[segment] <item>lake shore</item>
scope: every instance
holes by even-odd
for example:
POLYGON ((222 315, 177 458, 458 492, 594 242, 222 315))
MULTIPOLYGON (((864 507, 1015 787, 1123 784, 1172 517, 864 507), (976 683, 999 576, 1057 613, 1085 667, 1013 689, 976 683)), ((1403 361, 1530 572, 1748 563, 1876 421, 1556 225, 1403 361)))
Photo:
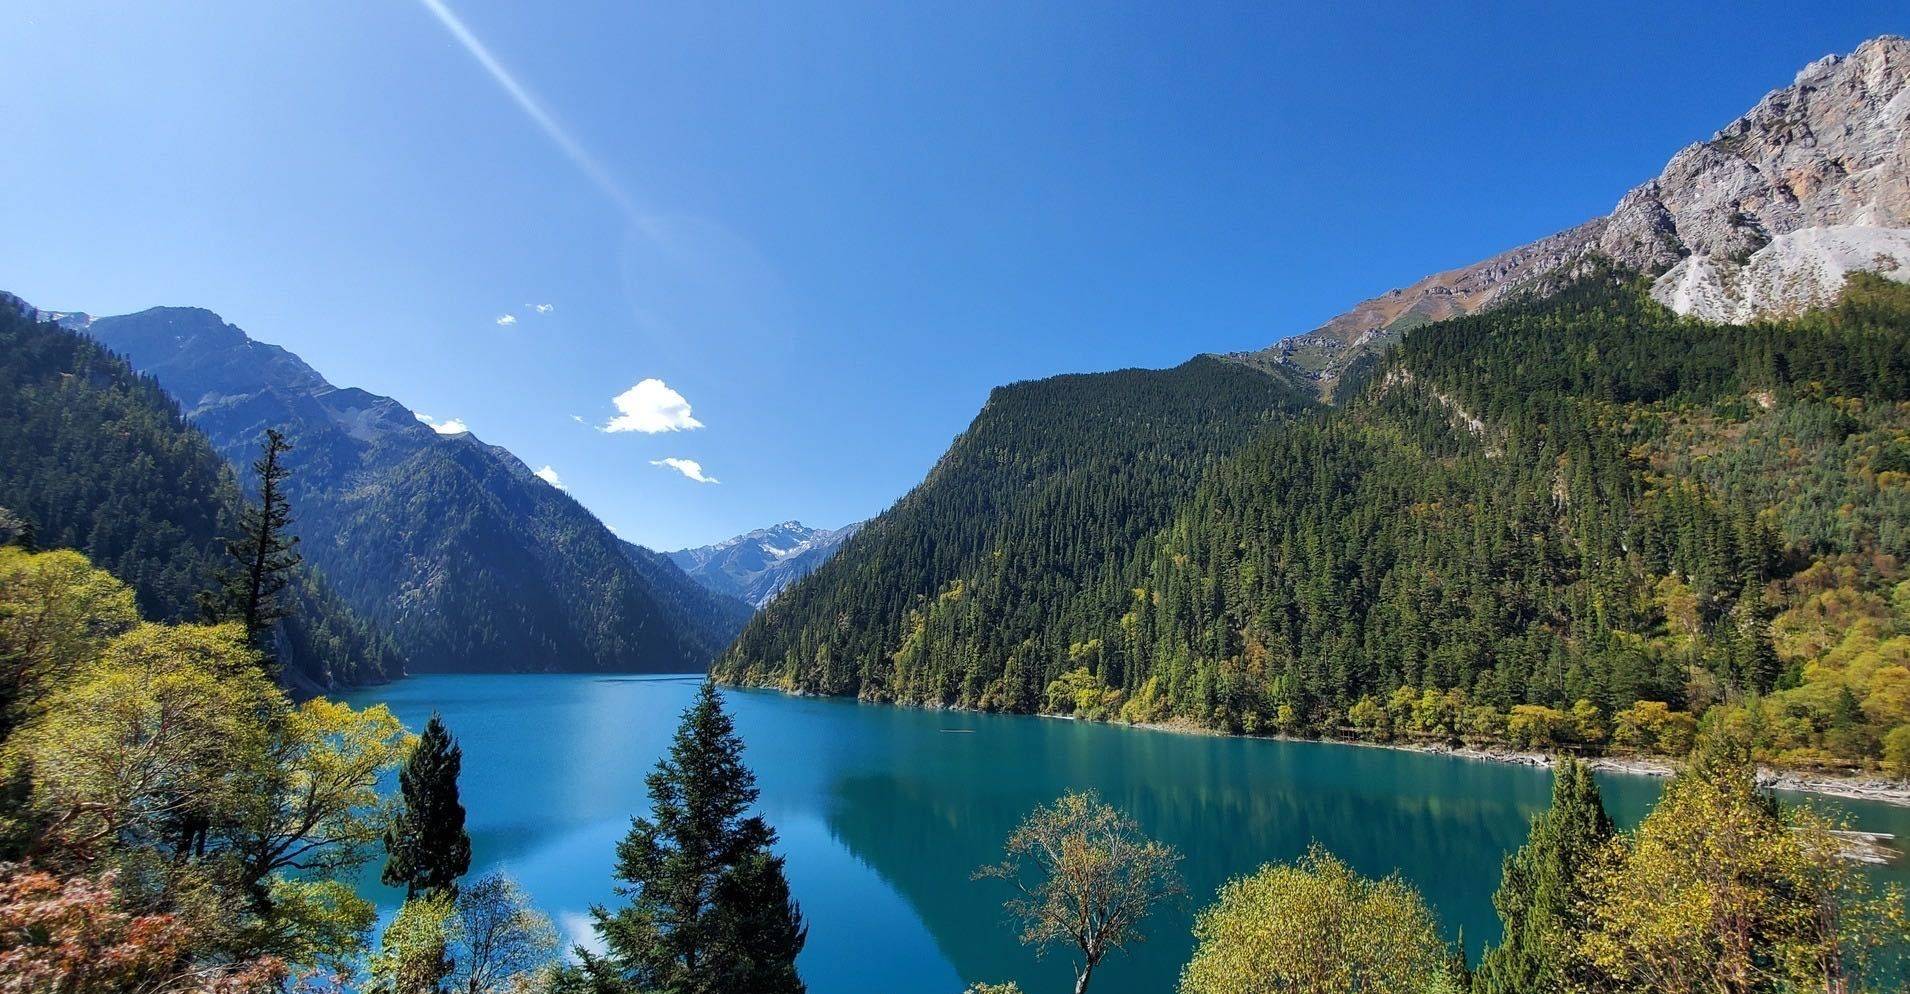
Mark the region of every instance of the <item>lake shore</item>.
MULTIPOLYGON (((1764 788, 1910 807, 1910 783, 1869 776, 1853 776, 1759 766, 1758 783, 1764 788)), ((1515 765, 1551 768, 1560 754, 1433 743, 1383 742, 1342 737, 1313 737, 1274 735, 1242 737, 1316 742, 1423 753, 1515 765)), ((1653 777, 1670 777, 1678 771, 1677 763, 1667 758, 1643 756, 1584 756, 1579 759, 1594 770, 1653 777)), ((1147 723, 1128 726, 1175 733, 1226 736, 1231 734, 1177 723, 1147 723)), ((1073 720, 1070 716, 1046 715, 1073 720)))
MULTIPOLYGON (((1336 736, 1253 735, 1230 733, 1187 723, 1170 721, 1141 723, 1103 722, 1111 726, 1179 734, 1308 742, 1397 750, 1508 764, 1550 768, 1556 760, 1557 754, 1518 750, 1416 742, 1383 742, 1336 736)), ((1910 807, 1910 782, 1867 776, 1847 775, 1759 766, 1759 785, 1769 789, 1910 807)), ((1668 758, 1641 756, 1588 756, 1579 758, 1595 770, 1640 776, 1669 777, 1677 773, 1677 764, 1668 758)), ((862 701, 857 698, 838 698, 914 709, 982 713, 998 713, 973 708, 862 701)), ((829 697, 765 686, 723 684, 734 689, 760 690, 802 697, 829 697)), ((1070 715, 1036 712, 1031 716, 1066 721, 1082 720, 1070 715)))
MULTIPOLYGON (((1851 776, 1759 766, 1758 783, 1765 788, 1910 807, 1910 783, 1869 776, 1851 776)), ((1238 736, 1242 737, 1321 742, 1342 745, 1399 750, 1516 765, 1551 768, 1559 754, 1541 752, 1413 742, 1382 742, 1342 737, 1238 736)), ((1678 765, 1667 758, 1640 756, 1584 756, 1579 759, 1594 770, 1641 776, 1668 777, 1677 773, 1678 765)), ((1128 726, 1175 733, 1226 736, 1230 733, 1171 723, 1147 723, 1128 726)), ((1072 720, 1070 716, 1044 715, 1072 720)))
MULTIPOLYGON (((1876 777, 1850 776, 1790 770, 1760 766, 1757 776, 1760 786, 1771 789, 1906 806, 1910 806, 1910 784, 1876 777)), ((1513 764, 1550 767, 1556 760, 1555 754, 1460 747, 1380 744, 1417 751, 1513 764)), ((1677 773, 1677 765, 1669 760, 1651 757, 1588 756, 1580 759, 1594 770, 1655 777, 1667 777, 1677 773)))

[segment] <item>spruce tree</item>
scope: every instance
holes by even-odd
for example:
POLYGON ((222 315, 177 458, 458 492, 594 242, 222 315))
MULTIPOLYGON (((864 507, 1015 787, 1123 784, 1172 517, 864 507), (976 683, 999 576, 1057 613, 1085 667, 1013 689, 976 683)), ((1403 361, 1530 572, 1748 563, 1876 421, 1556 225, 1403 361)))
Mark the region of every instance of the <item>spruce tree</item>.
POLYGON ((1589 767, 1565 757, 1556 769, 1551 809, 1534 819, 1527 843, 1505 859, 1501 886, 1492 898, 1504 928, 1500 944, 1487 950, 1473 978, 1474 994, 1548 994, 1566 989, 1575 905, 1583 895, 1585 868, 1612 836, 1613 827, 1589 767))
POLYGON ((617 849, 618 893, 631 900, 621 909, 593 908, 594 926, 606 950, 600 955, 579 949, 580 966, 568 973, 563 988, 614 994, 799 994, 805 989, 793 964, 807 936, 799 908, 790 896, 781 858, 771 852, 776 833, 760 816, 747 814, 759 795, 753 775, 741 761, 742 745, 712 683, 706 681, 683 717, 669 753, 646 780, 653 807, 648 817, 637 817, 617 849))
POLYGON ((0 507, 0 546, 17 544, 28 551, 33 551, 31 522, 5 507, 0 507))
POLYGON ((720 989, 737 992, 792 994, 805 991, 794 962, 806 942, 807 928, 787 882, 782 858, 764 850, 746 857, 718 882, 714 904, 725 911, 719 917, 717 944, 721 949, 743 951, 746 955, 734 958, 720 989))
POLYGON ((222 588, 213 615, 241 622, 256 648, 268 650, 268 636, 274 624, 289 612, 280 597, 300 559, 296 546, 299 538, 286 534, 292 518, 284 487, 290 474, 282 458, 292 445, 278 429, 266 429, 262 454, 251 467, 259 482, 260 497, 258 505, 246 504, 240 508, 237 535, 225 544, 234 566, 222 575, 222 588))
POLYGON ((381 878, 386 885, 406 887, 407 898, 456 895, 458 878, 470 868, 471 850, 458 784, 463 753, 437 714, 432 714, 417 745, 400 771, 401 810, 384 836, 388 857, 381 878))

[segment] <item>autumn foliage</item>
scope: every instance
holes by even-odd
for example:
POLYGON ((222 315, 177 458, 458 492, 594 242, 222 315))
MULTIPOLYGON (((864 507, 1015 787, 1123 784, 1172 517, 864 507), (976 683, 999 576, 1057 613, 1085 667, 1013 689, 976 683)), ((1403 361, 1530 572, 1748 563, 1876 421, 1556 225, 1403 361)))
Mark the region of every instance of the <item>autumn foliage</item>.
POLYGON ((190 955, 195 938, 191 929, 172 913, 133 913, 120 907, 115 895, 115 875, 58 877, 43 871, 0 866, 0 993, 55 992, 70 994, 243 994, 275 987, 287 975, 284 963, 272 957, 226 964, 198 964, 190 955))

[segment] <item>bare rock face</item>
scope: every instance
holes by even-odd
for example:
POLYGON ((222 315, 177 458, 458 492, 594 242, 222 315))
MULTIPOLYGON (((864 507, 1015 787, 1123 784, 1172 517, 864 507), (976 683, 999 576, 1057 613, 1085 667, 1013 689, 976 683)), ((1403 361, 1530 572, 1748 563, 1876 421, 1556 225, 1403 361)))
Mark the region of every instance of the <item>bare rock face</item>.
POLYGON ((1832 225, 1809 227, 1779 235, 1740 263, 1730 258, 1695 254, 1681 261, 1656 281, 1651 291, 1655 300, 1680 313, 1722 323, 1743 323, 1762 316, 1788 316, 1834 303, 1849 273, 1870 272, 1903 282, 1910 282, 1910 228, 1832 225))
POLYGON ((1555 276, 1596 255, 1658 277, 1653 296, 1673 309, 1713 320, 1741 322, 1766 314, 1789 314, 1831 301, 1849 271, 1873 271, 1910 282, 1910 40, 1887 35, 1865 43, 1849 56, 1828 56, 1805 67, 1790 86, 1770 92, 1744 115, 1711 137, 1676 152, 1659 176, 1625 193, 1611 214, 1469 266, 1441 273, 1366 301, 1317 329, 1252 355, 1256 362, 1279 361, 1329 381, 1354 358, 1421 324, 1483 310, 1523 292, 1545 292, 1555 276))
POLYGON ((1834 225, 1910 227, 1910 146, 1905 140, 1910 123, 1910 40, 1888 37, 1868 42, 1847 58, 1827 57, 1804 68, 1791 87, 1771 92, 1750 111, 1706 141, 1678 151, 1658 178, 1629 192, 1611 216, 1597 246, 1605 254, 1647 272, 1664 270, 1688 255, 1741 260, 1787 232, 1834 225))
POLYGON ((1361 303, 1312 332, 1291 339, 1253 356, 1258 361, 1273 359, 1328 377, 1370 347, 1380 347, 1413 327, 1476 312, 1583 257, 1587 246, 1603 229, 1604 219, 1598 219, 1465 267, 1434 274, 1411 285, 1361 303))

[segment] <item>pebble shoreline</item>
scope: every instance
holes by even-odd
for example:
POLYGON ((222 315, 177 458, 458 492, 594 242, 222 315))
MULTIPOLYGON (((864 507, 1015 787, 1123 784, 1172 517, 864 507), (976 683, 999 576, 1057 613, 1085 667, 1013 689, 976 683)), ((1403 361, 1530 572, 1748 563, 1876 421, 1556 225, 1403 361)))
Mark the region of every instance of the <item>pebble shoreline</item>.
MULTIPOLYGON (((1904 806, 1910 806, 1910 783, 1873 777, 1851 777, 1759 767, 1758 784, 1766 788, 1904 806)), ((1555 761, 1552 754, 1407 744, 1376 743, 1394 748, 1539 767, 1551 767, 1555 761)), ((1595 770, 1645 776, 1668 777, 1678 772, 1676 766, 1667 761, 1640 757, 1585 757, 1582 761, 1595 770)))

